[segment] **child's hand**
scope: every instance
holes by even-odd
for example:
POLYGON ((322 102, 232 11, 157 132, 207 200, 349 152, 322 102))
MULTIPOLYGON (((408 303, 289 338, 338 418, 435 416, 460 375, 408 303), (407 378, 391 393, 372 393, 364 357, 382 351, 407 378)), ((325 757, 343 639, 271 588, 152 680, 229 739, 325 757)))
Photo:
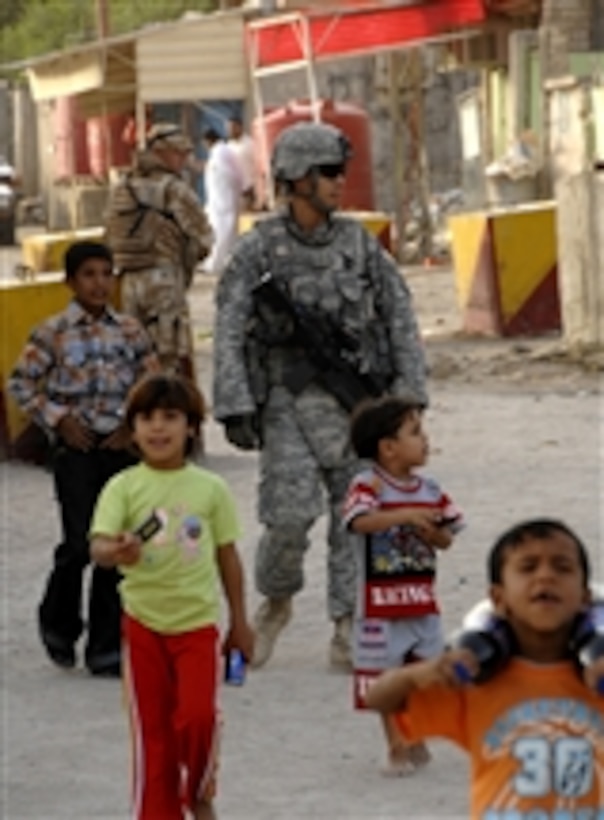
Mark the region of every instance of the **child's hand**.
POLYGON ((140 538, 132 533, 128 532, 118 534, 115 539, 115 545, 112 557, 117 565, 130 566, 134 565, 140 560, 141 554, 142 542, 140 538))
POLYGON ((233 648, 239 649, 242 653, 247 662, 252 660, 254 648, 254 633, 250 626, 245 619, 240 621, 233 621, 230 626, 224 641, 223 651, 226 655, 233 648))
POLYGON ((69 413, 61 418, 57 426, 57 432, 60 437, 69 447, 86 452, 90 450, 94 445, 95 437, 92 431, 87 428, 74 416, 69 413))
POLYGON ((413 527, 421 533, 430 532, 435 529, 441 514, 435 510, 418 507, 411 507, 406 509, 401 509, 401 524, 405 524, 413 527))
POLYGON ((132 442, 131 433, 127 425, 123 424, 115 429, 102 443, 100 446, 101 449, 124 450, 130 446, 132 442))
POLYGON ((424 543, 437 548, 445 548, 449 546, 452 540, 451 532, 439 525, 442 516, 440 511, 418 507, 420 508, 411 508, 402 511, 406 516, 404 523, 412 527, 417 533, 424 543))
POLYGON ((584 680, 587 686, 595 691, 600 695, 604 695, 604 657, 597 658, 597 660, 585 667, 583 674, 584 680))
POLYGON ((471 683, 474 678, 479 674, 480 668, 478 660, 471 650, 463 648, 464 649, 457 649, 449 650, 435 660, 436 667, 434 671, 435 677, 435 681, 450 686, 457 687, 471 683))
POLYGON ((473 653, 466 649, 447 650, 441 655, 430 660, 407 664, 399 668, 387 670, 369 685, 365 698, 365 703, 368 708, 386 714, 404 709, 410 694, 415 690, 422 690, 437 686, 457 688, 465 683, 469 683, 478 673, 478 663, 473 653), (464 670, 463 681, 459 673, 460 668, 464 670))

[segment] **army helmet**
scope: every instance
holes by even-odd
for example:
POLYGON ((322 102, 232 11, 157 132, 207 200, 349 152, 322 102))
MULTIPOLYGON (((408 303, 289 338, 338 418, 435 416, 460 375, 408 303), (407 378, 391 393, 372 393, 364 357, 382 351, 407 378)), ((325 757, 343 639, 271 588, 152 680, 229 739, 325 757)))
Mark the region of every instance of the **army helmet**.
POLYGON ((183 153, 190 153, 193 149, 193 143, 178 125, 168 122, 160 122, 153 124, 146 136, 146 145, 147 149, 152 149, 156 147, 172 148, 183 153))
POLYGON ((352 155, 350 142, 339 128, 325 123, 299 122, 283 130, 279 135, 273 148, 271 166, 273 178, 278 182, 294 181, 303 178, 312 168, 322 165, 333 165, 345 163, 352 155))

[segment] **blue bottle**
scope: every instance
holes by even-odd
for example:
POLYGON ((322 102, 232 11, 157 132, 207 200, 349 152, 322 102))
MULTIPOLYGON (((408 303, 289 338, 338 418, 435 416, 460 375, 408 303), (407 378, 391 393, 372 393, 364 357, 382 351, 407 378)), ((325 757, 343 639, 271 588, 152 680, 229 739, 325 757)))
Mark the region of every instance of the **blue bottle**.
MULTIPOLYGON (((578 661, 583 666, 589 666, 604 655, 604 605, 600 600, 593 604, 577 630, 575 642, 575 649, 578 661)), ((599 679, 597 686, 597 693, 604 696, 604 677, 599 679)))
POLYGON ((245 659, 242 653, 239 649, 231 649, 225 659, 225 683, 234 686, 242 686, 245 681, 246 664, 245 659))

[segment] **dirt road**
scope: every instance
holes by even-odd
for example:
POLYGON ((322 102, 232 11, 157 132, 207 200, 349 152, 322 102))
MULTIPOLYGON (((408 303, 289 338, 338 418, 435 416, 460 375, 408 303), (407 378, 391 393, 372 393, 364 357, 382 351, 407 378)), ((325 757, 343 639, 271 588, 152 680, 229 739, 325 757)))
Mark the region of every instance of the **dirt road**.
MULTIPOLYGON (((441 562, 439 588, 448 629, 484 591, 484 555, 497 532, 523 516, 552 514, 568 520, 590 545, 594 562, 604 578, 601 552, 601 409, 598 372, 581 370, 555 357, 556 342, 468 342, 458 337, 459 318, 453 299, 450 274, 431 271, 410 273, 433 375, 428 423, 433 453, 429 468, 464 509, 469 526, 441 562)), ((224 820, 375 820, 467 817, 466 762, 459 752, 444 744, 434 743, 435 761, 426 771, 406 780, 384 780, 378 772, 383 750, 375 717, 352 712, 349 678, 327 672, 326 657, 329 630, 324 607, 325 574, 324 521, 315 530, 307 565, 307 585, 296 601, 294 621, 284 635, 272 663, 250 676, 246 687, 223 692, 225 720, 219 811, 224 820)), ((119 684, 89 678, 83 672, 61 673, 47 663, 35 635, 34 610, 59 530, 48 474, 26 466, 0 464, 0 527, 2 752, 0 816, 6 820, 120 820, 128 816, 128 740, 119 684)), ((219 428, 208 425, 208 466, 221 472, 235 489, 245 530, 241 547, 249 573, 250 603, 257 601, 251 587, 254 544, 259 531, 254 518, 255 456, 238 453, 225 444, 219 428)), ((197 285, 194 297, 200 372, 207 387, 210 375, 211 279, 197 285)))

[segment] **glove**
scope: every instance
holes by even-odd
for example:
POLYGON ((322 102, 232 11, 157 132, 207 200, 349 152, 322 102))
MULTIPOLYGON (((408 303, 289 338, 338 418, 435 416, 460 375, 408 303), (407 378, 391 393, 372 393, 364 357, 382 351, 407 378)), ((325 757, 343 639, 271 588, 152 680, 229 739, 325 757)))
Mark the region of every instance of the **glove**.
POLYGON ((253 413, 228 417, 224 421, 224 427, 227 440, 236 447, 243 450, 254 450, 260 448, 261 442, 258 417, 253 413))

